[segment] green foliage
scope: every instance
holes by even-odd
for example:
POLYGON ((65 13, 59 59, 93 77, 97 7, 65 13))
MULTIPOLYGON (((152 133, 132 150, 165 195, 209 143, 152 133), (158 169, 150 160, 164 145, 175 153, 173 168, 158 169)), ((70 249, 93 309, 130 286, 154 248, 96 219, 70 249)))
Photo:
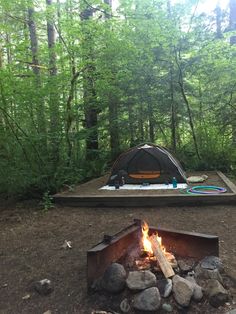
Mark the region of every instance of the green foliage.
POLYGON ((43 207, 43 211, 47 211, 55 206, 53 204, 53 199, 49 192, 50 191, 45 191, 47 192, 44 192, 41 203, 43 207))

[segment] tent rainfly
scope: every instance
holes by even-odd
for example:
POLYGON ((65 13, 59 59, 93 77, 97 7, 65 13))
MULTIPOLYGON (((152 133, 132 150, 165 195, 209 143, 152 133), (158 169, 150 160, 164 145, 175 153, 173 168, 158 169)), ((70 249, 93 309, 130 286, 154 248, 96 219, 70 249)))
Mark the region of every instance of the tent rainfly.
POLYGON ((178 183, 186 183, 186 177, 185 173, 180 164, 165 148, 156 145, 150 144, 143 144, 132 148, 125 152, 120 155, 115 162, 112 168, 110 177, 107 183, 109 185, 115 185, 118 181, 121 185, 123 181, 128 184, 140 184, 147 183, 154 184, 167 183, 171 183, 174 176, 178 183))

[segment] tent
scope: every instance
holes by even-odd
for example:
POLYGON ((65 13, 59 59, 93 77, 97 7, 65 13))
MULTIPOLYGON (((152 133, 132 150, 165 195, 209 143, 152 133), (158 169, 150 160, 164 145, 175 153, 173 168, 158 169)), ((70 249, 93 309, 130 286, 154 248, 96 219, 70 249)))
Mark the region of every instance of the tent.
POLYGON ((130 184, 139 184, 148 183, 152 184, 167 183, 171 183, 174 176, 178 183, 186 183, 186 178, 185 173, 180 164, 166 149, 160 146, 155 145, 151 144, 142 144, 128 150, 120 155, 115 162, 112 168, 111 173, 107 185, 115 185, 116 183, 123 184, 125 183, 130 184))

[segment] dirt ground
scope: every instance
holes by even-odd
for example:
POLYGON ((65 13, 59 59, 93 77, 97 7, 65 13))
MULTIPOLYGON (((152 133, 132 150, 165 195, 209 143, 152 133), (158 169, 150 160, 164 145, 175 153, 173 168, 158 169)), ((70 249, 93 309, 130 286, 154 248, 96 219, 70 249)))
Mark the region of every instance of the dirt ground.
MULTIPOLYGON (((236 206, 222 206, 179 208, 168 207, 159 209, 155 208, 142 209, 128 208, 96 208, 76 208, 56 207, 44 213, 34 201, 28 201, 15 204, 1 204, 0 209, 0 314, 16 314, 20 313, 29 314, 42 314, 48 310, 54 313, 67 314, 65 313, 90 314, 93 309, 101 310, 97 297, 87 295, 86 276, 86 251, 101 240, 104 233, 113 234, 133 222, 134 218, 145 219, 153 225, 162 227, 213 234, 218 235, 220 239, 220 255, 225 265, 227 273, 236 281, 236 239, 235 235, 236 225, 236 206), (51 279, 55 290, 48 296, 40 296, 32 287, 33 282, 46 278, 51 279), (72 241, 72 249, 65 250, 60 247, 66 239, 72 241), (21 299, 28 294, 31 296, 27 299, 21 299)), ((225 313, 230 306, 216 310, 212 309, 211 313, 225 313)), ((198 310, 196 305, 187 312, 190 313, 207 313, 198 310)), ((231 292, 236 299, 236 286, 231 292)))

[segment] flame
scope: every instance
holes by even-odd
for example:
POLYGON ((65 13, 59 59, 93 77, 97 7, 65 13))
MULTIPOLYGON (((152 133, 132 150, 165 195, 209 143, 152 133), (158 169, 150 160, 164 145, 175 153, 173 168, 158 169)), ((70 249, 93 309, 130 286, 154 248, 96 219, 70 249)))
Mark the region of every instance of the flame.
MULTIPOLYGON (((149 256, 153 255, 153 252, 151 242, 150 243, 148 232, 149 232, 149 228, 148 224, 144 221, 142 225, 142 242, 144 251, 148 253, 149 256)), ((166 249, 162 244, 162 238, 158 236, 158 233, 156 233, 157 240, 159 243, 161 247, 165 254, 166 252, 167 254, 166 249)))
POLYGON ((150 254, 151 256, 153 253, 151 243, 148 238, 149 236, 148 237, 149 228, 148 224, 144 221, 142 227, 142 242, 144 251, 150 254))
MULTIPOLYGON (((144 221, 143 220, 142 227, 142 239, 141 243, 144 251, 147 255, 144 259, 136 261, 136 266, 140 269, 149 269, 150 267, 150 262, 154 261, 158 263, 157 259, 153 252, 151 243, 149 239, 149 228, 148 224, 144 221)), ((165 255, 165 256, 170 263, 172 267, 176 267, 177 263, 174 255, 166 250, 165 246, 162 243, 162 238, 160 237, 159 236, 157 232, 155 234, 156 238, 159 243, 162 250, 165 255)))

